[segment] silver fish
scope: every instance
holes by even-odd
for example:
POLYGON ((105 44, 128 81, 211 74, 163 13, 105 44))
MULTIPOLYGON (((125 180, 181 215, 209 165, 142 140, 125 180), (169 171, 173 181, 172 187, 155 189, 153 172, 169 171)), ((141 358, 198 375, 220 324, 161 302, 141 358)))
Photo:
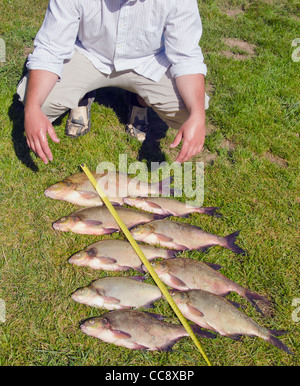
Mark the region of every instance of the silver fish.
POLYGON ((177 200, 172 198, 166 197, 125 197, 123 200, 125 204, 150 212, 165 215, 185 217, 192 213, 200 213, 209 215, 217 217, 221 217, 221 214, 216 212, 219 208, 215 207, 196 207, 177 200))
MULTIPOLYGON (((96 206, 94 207, 89 207, 80 209, 65 217, 63 217, 52 224, 55 230, 64 231, 70 231, 81 234, 100 235, 121 231, 117 223, 107 207, 96 206)), ((121 207, 116 207, 116 210, 122 220, 128 228, 157 219, 158 215, 161 219, 161 215, 146 213, 132 209, 121 207)))
POLYGON ((236 245, 235 242, 239 232, 235 232, 225 237, 218 236, 204 231, 199 227, 181 222, 174 221, 166 219, 157 220, 145 225, 140 225, 132 229, 131 230, 131 234, 136 240, 155 245, 159 245, 167 248, 179 250, 204 250, 209 247, 219 245, 239 254, 245 254, 244 250, 236 245))
POLYGON ((176 258, 166 261, 158 261, 151 263, 152 266, 157 274, 164 283, 173 288, 184 291, 191 289, 199 289, 211 292, 217 295, 225 296, 234 291, 251 303, 259 312, 264 313, 260 306, 263 306, 263 310, 268 310, 270 306, 269 302, 266 297, 253 292, 251 292, 218 272, 216 271, 221 268, 220 266, 193 259, 185 258, 176 258))
MULTIPOLYGON (((114 171, 108 171, 102 173, 92 172, 94 177, 106 195, 114 205, 123 205, 123 198, 130 195, 137 196, 147 196, 150 194, 160 194, 164 191, 170 190, 170 195, 174 190, 169 188, 171 179, 167 178, 159 182, 150 184, 131 177, 127 174, 114 171)), ((82 172, 72 175, 57 183, 47 188, 43 193, 48 197, 54 199, 66 201, 81 206, 102 206, 103 202, 94 188, 86 174, 82 172)))
MULTIPOLYGON (((117 310, 105 314, 101 317, 94 317, 83 322, 80 326, 81 330, 88 335, 95 337, 103 341, 114 344, 118 346, 123 346, 130 349, 156 351, 166 351, 172 347, 176 341, 183 337, 188 336, 188 334, 183 326, 169 323, 162 320, 163 316, 158 314, 152 314, 135 310, 117 310)), ((204 331, 197 329, 198 326, 194 325, 193 328, 199 335, 214 339, 214 335, 208 334, 204 331)))
POLYGON ((202 327, 217 332, 222 335, 234 339, 238 339, 241 335, 256 336, 262 338, 287 353, 292 354, 291 350, 275 336, 282 335, 284 331, 277 331, 271 330, 259 325, 253 320, 238 309, 228 301, 220 296, 201 290, 190 290, 182 292, 177 292, 173 290, 171 293, 175 302, 185 317, 202 327))
MULTIPOLYGON (((107 239, 92 244, 83 250, 78 252, 69 258, 69 263, 80 266, 89 266, 90 268, 109 271, 126 271, 132 268, 133 269, 143 273, 142 262, 129 242, 125 240, 107 239)), ((146 258, 150 261, 159 258, 167 259, 175 257, 176 252, 177 251, 149 246, 139 245, 146 258)))
POLYGON ((157 286, 143 282, 146 277, 134 276, 129 277, 106 277, 95 281, 86 287, 80 288, 71 295, 72 299, 78 302, 95 307, 111 310, 129 308, 152 307, 154 302, 160 299, 162 296, 161 292, 157 286))

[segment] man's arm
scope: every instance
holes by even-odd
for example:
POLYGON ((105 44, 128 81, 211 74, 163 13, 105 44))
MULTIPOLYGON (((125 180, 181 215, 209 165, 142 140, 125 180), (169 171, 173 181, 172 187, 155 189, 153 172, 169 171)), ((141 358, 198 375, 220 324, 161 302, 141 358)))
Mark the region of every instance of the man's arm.
POLYGON ((200 74, 192 74, 190 75, 184 75, 176 77, 176 85, 180 94, 181 95, 190 114, 189 118, 187 120, 182 126, 170 147, 175 148, 183 139, 183 143, 179 154, 176 159, 176 161, 181 163, 186 161, 201 151, 204 144, 205 136, 205 90, 204 75, 200 74))
POLYGON ((26 136, 28 145, 43 161, 46 165, 48 162, 48 158, 51 162, 53 158, 47 140, 47 133, 54 142, 59 142, 53 127, 49 120, 42 111, 41 107, 56 83, 58 79, 58 75, 45 70, 30 70, 27 87, 24 114, 24 123, 26 136))

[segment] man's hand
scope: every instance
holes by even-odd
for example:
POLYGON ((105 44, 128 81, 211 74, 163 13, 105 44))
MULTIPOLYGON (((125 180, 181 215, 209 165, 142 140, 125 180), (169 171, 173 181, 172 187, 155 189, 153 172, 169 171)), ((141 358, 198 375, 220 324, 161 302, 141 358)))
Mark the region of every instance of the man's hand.
POLYGON ((205 138, 205 118, 203 122, 203 117, 191 116, 183 125, 179 131, 170 147, 173 148, 177 147, 183 139, 183 143, 180 152, 175 161, 182 163, 187 161, 196 154, 200 153, 204 144, 205 138))
POLYGON ((25 109, 25 116, 24 123, 27 142, 29 148, 33 150, 35 154, 39 156, 45 164, 48 164, 48 160, 52 161, 53 157, 50 149, 48 144, 47 133, 53 141, 57 143, 59 142, 59 140, 52 125, 49 120, 44 114, 39 107, 33 108, 25 109))
POLYGON ((54 73, 43 70, 30 70, 26 94, 26 100, 24 112, 24 123, 28 146, 40 157, 45 164, 46 164, 53 159, 51 151, 48 144, 47 133, 53 141, 58 143, 59 141, 52 125, 46 115, 42 112, 41 107, 58 80, 58 76, 54 73))
POLYGON ((180 152, 176 159, 176 161, 181 163, 187 161, 202 150, 205 138, 205 93, 204 76, 201 74, 192 74, 190 75, 183 75, 176 78, 176 84, 179 92, 190 114, 190 115, 186 122, 183 124, 170 147, 173 148, 179 145, 182 140, 183 142, 180 152))

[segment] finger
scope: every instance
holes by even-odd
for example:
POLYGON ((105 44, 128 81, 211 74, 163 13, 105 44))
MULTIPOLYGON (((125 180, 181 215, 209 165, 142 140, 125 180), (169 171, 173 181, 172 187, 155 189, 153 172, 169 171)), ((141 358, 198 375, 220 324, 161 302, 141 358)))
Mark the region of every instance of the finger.
POLYGON ((50 161, 54 160, 53 159, 52 153, 49 147, 48 142, 47 140, 43 141, 40 141, 41 148, 43 152, 50 161))
POLYGON ((30 150, 31 149, 35 154, 36 152, 36 148, 35 150, 34 142, 28 138, 25 139, 27 139, 27 143, 30 150))
POLYGON ((42 148, 39 140, 37 139, 34 144, 36 150, 35 152, 42 160, 45 164, 48 164, 48 160, 47 157, 42 148))
POLYGON ((176 159, 176 162, 180 162, 180 163, 184 162, 189 151, 189 144, 185 141, 184 141, 180 151, 176 159))
POLYGON ((56 134, 56 133, 51 123, 50 123, 47 129, 47 131, 50 137, 54 142, 58 143, 60 141, 56 134))
POLYGON ((182 131, 180 130, 176 136, 173 142, 170 146, 172 148, 177 147, 181 141, 182 139, 182 131))

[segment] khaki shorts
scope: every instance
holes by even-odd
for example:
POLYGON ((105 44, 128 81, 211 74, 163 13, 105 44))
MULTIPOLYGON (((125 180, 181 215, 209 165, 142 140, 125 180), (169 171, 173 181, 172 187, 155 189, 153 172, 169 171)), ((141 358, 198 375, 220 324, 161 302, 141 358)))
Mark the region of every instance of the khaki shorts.
MULTIPOLYGON (((159 82, 155 82, 142 76, 131 70, 118 72, 114 71, 109 75, 99 72, 90 61, 90 60, 76 50, 71 60, 65 63, 62 78, 58 81, 42 106, 42 110, 49 119, 52 122, 68 110, 77 107, 80 100, 84 97, 86 93, 99 88, 108 87, 118 87, 135 93, 142 97, 149 107, 151 107, 168 126, 178 130, 188 118, 189 114, 179 93, 169 71, 163 76, 159 82)), ((24 76, 18 86, 17 91, 20 101, 25 102, 26 94, 27 76, 24 76)), ((205 94, 205 108, 208 108, 208 96, 205 94)))

